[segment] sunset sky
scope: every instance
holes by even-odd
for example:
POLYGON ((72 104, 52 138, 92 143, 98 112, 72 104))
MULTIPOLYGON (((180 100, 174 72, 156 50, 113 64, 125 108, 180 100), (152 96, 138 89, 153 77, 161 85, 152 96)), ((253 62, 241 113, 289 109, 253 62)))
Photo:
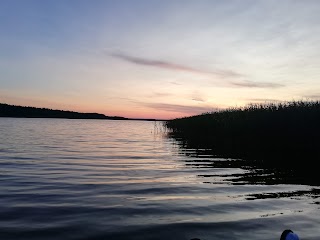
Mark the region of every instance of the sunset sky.
POLYGON ((320 1, 314 0, 187 0, 0 0, 0 102, 11 104, 87 112, 97 112, 112 116, 167 119, 198 114, 222 108, 242 106, 249 103, 300 100, 320 100, 320 1))

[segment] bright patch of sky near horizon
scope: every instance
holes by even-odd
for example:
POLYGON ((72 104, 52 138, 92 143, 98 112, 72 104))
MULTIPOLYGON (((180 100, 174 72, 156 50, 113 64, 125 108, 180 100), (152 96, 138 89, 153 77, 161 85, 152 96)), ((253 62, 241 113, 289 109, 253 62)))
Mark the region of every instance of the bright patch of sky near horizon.
POLYGON ((0 102, 12 104, 101 113, 128 117, 161 118, 165 119, 198 114, 220 108, 245 105, 254 102, 286 101, 306 99, 311 100, 320 99, 320 13, 320 0, 284 0, 280 1, 232 0, 223 1, 213 0, 165 0, 137 1, 125 0, 118 1, 98 0, 89 1, 79 0, 58 0, 38 1, 1 0, 0 8, 0 102))

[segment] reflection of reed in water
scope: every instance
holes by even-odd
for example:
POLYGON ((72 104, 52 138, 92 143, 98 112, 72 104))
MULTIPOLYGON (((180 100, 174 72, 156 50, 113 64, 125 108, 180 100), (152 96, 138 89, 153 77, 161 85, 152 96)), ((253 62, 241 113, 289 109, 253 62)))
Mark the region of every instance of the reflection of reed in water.
MULTIPOLYGON (((320 186, 320 180, 316 175, 308 174, 295 169, 276 167, 268 167, 264 165, 259 165, 259 161, 247 161, 242 159, 218 158, 214 156, 210 156, 206 154, 203 158, 201 154, 197 159, 194 154, 193 157, 185 160, 185 165, 195 168, 229 169, 229 171, 204 174, 197 175, 201 177, 205 183, 217 184, 222 183, 216 179, 222 179, 223 183, 237 185, 248 185, 246 184, 265 185, 292 184, 315 186, 320 186), (240 169, 243 171, 236 171, 233 169, 240 169)), ((184 154, 184 150, 180 153, 184 154)))
POLYGON ((204 184, 221 185, 236 185, 244 187, 251 185, 256 187, 262 191, 256 192, 247 192, 241 196, 235 196, 238 198, 245 200, 270 199, 283 198, 294 198, 305 197, 311 200, 311 204, 320 204, 319 195, 320 197, 320 189, 316 187, 320 185, 320 180, 314 175, 301 173, 296 169, 291 169, 287 168, 258 166, 259 161, 248 161, 241 159, 224 158, 215 156, 209 154, 210 150, 188 149, 183 145, 177 145, 180 146, 179 153, 188 157, 183 159, 186 166, 197 169, 201 172, 196 175, 204 184), (269 187, 265 188, 266 185, 275 186, 271 192, 269 187))

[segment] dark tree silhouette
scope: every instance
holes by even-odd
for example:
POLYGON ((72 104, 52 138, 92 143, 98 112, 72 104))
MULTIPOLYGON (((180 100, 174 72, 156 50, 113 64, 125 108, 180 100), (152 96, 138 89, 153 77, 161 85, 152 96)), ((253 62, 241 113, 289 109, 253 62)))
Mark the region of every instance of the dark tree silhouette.
POLYGON ((116 116, 107 116, 103 114, 95 113, 84 113, 69 111, 60 110, 56 110, 45 108, 39 108, 24 106, 18 106, 6 104, 0 104, 0 117, 7 117, 30 118, 56 118, 79 119, 103 119, 122 120, 126 120, 127 118, 116 116))

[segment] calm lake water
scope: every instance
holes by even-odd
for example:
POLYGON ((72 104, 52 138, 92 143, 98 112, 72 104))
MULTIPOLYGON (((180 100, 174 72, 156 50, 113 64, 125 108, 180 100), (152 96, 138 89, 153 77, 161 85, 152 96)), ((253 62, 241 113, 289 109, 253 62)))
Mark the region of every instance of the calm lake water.
POLYGON ((0 118, 0 239, 6 240, 17 239, 37 239, 41 240, 54 239, 70 240, 95 239, 162 239, 187 240, 198 237, 202 240, 219 239, 272 240, 279 239, 282 231, 288 227, 296 232, 303 240, 320 239, 320 187, 304 184, 282 182, 281 178, 275 179, 271 172, 243 167, 240 160, 216 158, 192 149, 185 149, 178 140, 167 137, 161 126, 161 122, 133 121, 48 119, 28 119, 0 118))

